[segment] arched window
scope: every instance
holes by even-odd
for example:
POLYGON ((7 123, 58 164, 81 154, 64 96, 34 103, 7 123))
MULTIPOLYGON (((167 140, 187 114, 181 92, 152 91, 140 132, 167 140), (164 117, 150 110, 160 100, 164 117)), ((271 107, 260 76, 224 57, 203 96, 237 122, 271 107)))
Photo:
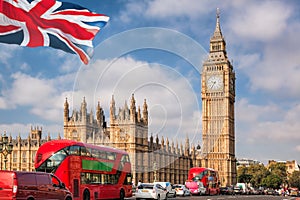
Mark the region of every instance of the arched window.
POLYGON ((26 163, 27 161, 27 157, 26 153, 28 153, 26 151, 22 151, 22 163, 26 163))
POLYGON ((14 151, 13 154, 13 163, 16 163, 17 161, 18 155, 17 157, 18 152, 16 151, 14 151))

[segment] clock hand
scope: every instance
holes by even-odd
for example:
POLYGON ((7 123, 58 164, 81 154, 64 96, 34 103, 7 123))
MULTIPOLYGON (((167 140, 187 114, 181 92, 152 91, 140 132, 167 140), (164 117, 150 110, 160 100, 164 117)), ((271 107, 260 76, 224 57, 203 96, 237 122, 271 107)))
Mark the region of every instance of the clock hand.
POLYGON ((211 90, 213 88, 216 82, 214 81, 212 85, 211 86, 211 90))

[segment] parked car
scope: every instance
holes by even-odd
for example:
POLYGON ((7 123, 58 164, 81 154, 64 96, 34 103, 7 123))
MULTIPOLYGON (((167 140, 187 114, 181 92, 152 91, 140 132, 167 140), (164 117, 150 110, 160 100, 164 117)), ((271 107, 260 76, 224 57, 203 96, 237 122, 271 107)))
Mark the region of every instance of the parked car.
POLYGON ((159 184, 164 188, 167 190, 167 196, 170 197, 176 197, 176 190, 173 188, 171 183, 169 182, 154 182, 154 184, 159 184))
POLYGON ((0 172, 1 176, 0 177, 0 200, 5 200, 12 199, 17 200, 30 199, 41 200, 46 198, 50 199, 65 200, 72 200, 73 198, 72 194, 65 186, 58 177, 52 174, 40 172, 35 172, 13 171, 4 170, 0 172))
POLYGON ((236 194, 241 195, 243 192, 242 188, 238 186, 235 186, 234 189, 234 194, 236 194))
POLYGON ((199 193, 201 195, 206 195, 207 189, 204 187, 202 182, 200 182, 198 183, 199 193))
POLYGON ((174 186, 173 184, 173 188, 176 190, 176 194, 179 196, 190 196, 191 194, 189 190, 185 185, 181 184, 175 184, 174 186))
POLYGON ((292 196, 298 197, 299 196, 299 192, 298 188, 290 188, 290 190, 289 195, 292 196))
POLYGON ((265 194, 268 195, 273 195, 278 196, 279 194, 276 190, 272 189, 267 189, 266 191, 265 189, 265 194))
POLYGON ((156 199, 160 200, 163 199, 167 199, 167 190, 160 185, 161 184, 155 183, 157 184, 149 183, 141 183, 137 188, 135 194, 135 196, 137 200, 142 199, 156 199))
POLYGON ((230 195, 234 194, 234 188, 230 186, 226 186, 228 187, 220 187, 220 194, 223 195, 230 195))
POLYGON ((204 187, 202 182, 198 181, 197 182, 195 181, 186 181, 185 183, 186 187, 190 190, 192 196, 193 195, 205 195, 206 193, 206 188, 204 187))

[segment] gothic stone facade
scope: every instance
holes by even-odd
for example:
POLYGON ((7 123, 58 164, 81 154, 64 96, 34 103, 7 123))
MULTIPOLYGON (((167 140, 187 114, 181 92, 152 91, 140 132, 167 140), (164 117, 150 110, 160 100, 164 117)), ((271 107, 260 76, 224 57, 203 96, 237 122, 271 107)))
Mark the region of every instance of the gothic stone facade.
MULTIPOLYGON (((7 161, 6 168, 7 170, 28 171, 33 171, 35 170, 34 165, 34 161, 36 153, 39 147, 44 143, 51 140, 50 134, 44 139, 42 139, 42 128, 38 127, 31 127, 30 133, 29 134, 27 138, 23 139, 22 139, 20 135, 15 138, 17 139, 13 139, 11 135, 8 138, 9 143, 13 143, 13 149, 12 153, 7 156, 7 161)), ((1 153, 0 160, 0 169, 4 169, 5 168, 4 159, 3 155, 1 153)), ((2 140, 2 136, 0 136, 0 140, 2 140)), ((61 139, 59 135, 57 139, 61 139)))
POLYGON ((96 118, 95 120, 92 111, 88 114, 87 109, 87 104, 84 98, 79 111, 74 110, 71 116, 69 116, 69 105, 67 99, 64 106, 64 138, 99 145, 107 145, 127 151, 131 159, 133 180, 135 184, 140 180, 144 182, 163 181, 169 181, 175 183, 184 183, 187 178, 189 168, 193 166, 196 156, 194 155, 196 152, 194 147, 190 148, 189 141, 186 137, 185 146, 176 144, 172 140, 171 145, 168 139, 163 137, 159 140, 158 136, 154 137, 148 135, 148 113, 146 99, 141 112, 140 107, 136 108, 134 95, 132 95, 129 107, 126 102, 123 108, 119 108, 118 113, 116 111, 116 107, 114 97, 112 97, 110 108, 110 125, 106 126, 104 114, 99 102, 96 109, 96 118))

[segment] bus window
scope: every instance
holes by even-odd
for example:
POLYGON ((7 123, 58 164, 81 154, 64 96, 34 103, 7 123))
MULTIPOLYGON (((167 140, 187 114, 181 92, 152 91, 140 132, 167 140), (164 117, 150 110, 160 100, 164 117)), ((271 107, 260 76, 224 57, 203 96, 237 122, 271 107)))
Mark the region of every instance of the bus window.
POLYGON ((90 151, 90 150, 85 147, 81 147, 80 150, 80 155, 83 156, 91 156, 90 151))
POLYGON ((91 179, 91 183, 94 184, 99 184, 100 182, 100 174, 92 174, 91 179))
POLYGON ((100 158, 100 154, 99 150, 95 149, 91 149, 91 156, 96 158, 100 158))
POLYGON ((121 159, 121 162, 130 162, 129 156, 127 155, 123 155, 121 159))
POLYGON ((80 155, 80 146, 70 146, 69 149, 69 154, 72 155, 80 155))
POLYGON ((81 173, 81 184, 89 184, 91 181, 91 174, 89 173, 81 173))
POLYGON ((127 173, 126 176, 126 177, 123 184, 126 185, 131 185, 132 183, 132 177, 131 173, 127 173))
POLYGON ((107 155, 106 152, 102 151, 99 151, 100 156, 98 156, 102 159, 107 159, 107 155))
POLYGON ((116 154, 112 152, 107 152, 107 159, 110 160, 115 160, 116 156, 116 154))

